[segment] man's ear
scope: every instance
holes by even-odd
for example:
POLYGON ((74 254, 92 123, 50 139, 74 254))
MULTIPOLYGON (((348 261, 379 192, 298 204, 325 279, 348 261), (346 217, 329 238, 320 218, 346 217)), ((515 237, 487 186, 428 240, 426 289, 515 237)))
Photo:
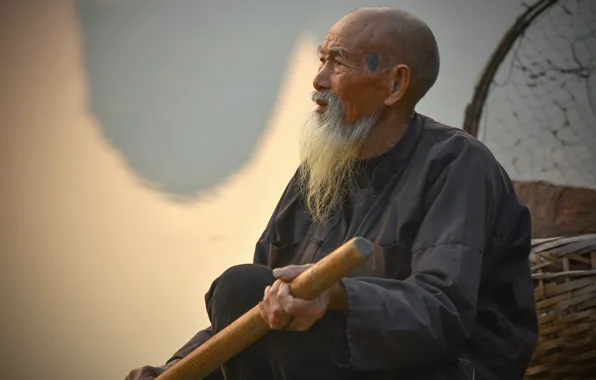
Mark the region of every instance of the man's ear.
POLYGON ((402 99, 403 99, 409 87, 410 83, 411 72, 410 68, 404 64, 393 67, 390 72, 389 85, 389 96, 385 99, 384 104, 387 106, 393 106, 402 99))

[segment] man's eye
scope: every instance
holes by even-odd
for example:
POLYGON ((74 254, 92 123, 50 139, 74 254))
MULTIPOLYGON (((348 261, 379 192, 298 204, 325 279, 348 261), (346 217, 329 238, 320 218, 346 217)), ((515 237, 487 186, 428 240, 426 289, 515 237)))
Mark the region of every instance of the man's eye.
POLYGON ((320 58, 321 66, 328 62, 330 62, 331 63, 333 67, 343 66, 344 64, 336 59, 331 59, 329 60, 323 57, 320 58))

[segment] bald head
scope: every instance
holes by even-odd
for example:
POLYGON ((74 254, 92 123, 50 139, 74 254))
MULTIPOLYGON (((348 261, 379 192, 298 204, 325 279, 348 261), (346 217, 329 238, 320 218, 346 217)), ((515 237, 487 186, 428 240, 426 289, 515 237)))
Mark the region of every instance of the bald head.
POLYGON ((434 35, 426 23, 417 17, 405 11, 389 7, 366 7, 353 11, 340 20, 332 29, 341 29, 354 37, 357 45, 366 52, 365 57, 369 70, 373 72, 401 65, 407 65, 411 72, 409 93, 415 102, 419 101, 430 89, 436 81, 439 73, 440 61, 438 47, 434 35))

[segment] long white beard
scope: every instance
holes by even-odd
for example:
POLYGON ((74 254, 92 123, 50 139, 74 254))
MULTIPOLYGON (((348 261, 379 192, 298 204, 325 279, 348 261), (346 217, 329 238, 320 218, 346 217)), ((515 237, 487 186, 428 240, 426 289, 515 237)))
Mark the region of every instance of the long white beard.
POLYGON ((364 142, 369 138, 374 127, 378 121, 378 115, 372 115, 364 118, 352 125, 346 123, 341 101, 333 94, 328 92, 313 92, 312 96, 313 100, 322 99, 328 103, 324 113, 319 113, 315 111, 303 131, 300 150, 302 163, 299 178, 299 186, 306 202, 307 210, 314 221, 320 222, 328 219, 337 205, 342 202, 351 182, 355 179, 355 167, 358 151, 364 142))

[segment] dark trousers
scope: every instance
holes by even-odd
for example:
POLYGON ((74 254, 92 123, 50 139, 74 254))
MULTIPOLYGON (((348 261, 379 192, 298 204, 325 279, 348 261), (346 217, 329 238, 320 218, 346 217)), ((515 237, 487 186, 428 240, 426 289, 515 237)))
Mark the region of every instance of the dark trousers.
MULTIPOLYGON (((337 312, 328 312, 326 316, 320 320, 309 330, 305 332, 273 331, 225 364, 221 371, 227 380, 310 380, 359 379, 368 378, 343 368, 335 363, 346 363, 348 354, 345 332, 346 321, 344 314, 337 312)), ((248 264, 233 267, 224 272, 212 285, 206 296, 207 309, 213 331, 217 333, 261 301, 266 287, 275 281, 270 268, 258 265, 248 264)), ((209 378, 221 378, 221 374, 214 373, 209 378)))

